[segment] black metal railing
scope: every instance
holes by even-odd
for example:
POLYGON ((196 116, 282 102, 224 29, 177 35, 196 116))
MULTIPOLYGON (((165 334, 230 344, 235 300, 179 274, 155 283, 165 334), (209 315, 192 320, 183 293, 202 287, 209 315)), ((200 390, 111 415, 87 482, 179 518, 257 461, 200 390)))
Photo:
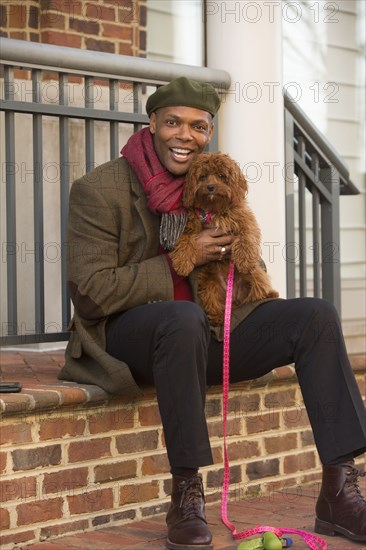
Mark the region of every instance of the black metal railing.
MULTIPOLYGON (((72 313, 67 289, 66 260, 68 195, 71 182, 75 179, 75 167, 85 172, 104 161, 117 157, 123 140, 149 121, 142 106, 148 95, 148 87, 155 87, 183 75, 199 80, 213 82, 223 91, 230 86, 230 77, 226 71, 195 67, 35 43, 0 38, 3 70, 3 97, 0 101, 0 109, 3 113, 5 130, 5 160, 2 164, 2 198, 5 205, 2 210, 6 220, 2 227, 2 286, 0 343, 4 345, 60 341, 68 339, 67 327, 72 313), (45 198, 50 190, 44 168, 58 166, 58 174, 52 180, 58 191, 53 195, 51 210, 45 198), (58 226, 55 241, 45 226, 51 222, 58 226), (56 313, 50 316, 46 311, 57 301, 56 313), (58 250, 57 262, 48 252, 58 250), (46 124, 57 126, 57 130, 52 133, 46 124), (29 184, 26 189, 21 184, 22 180, 29 184), (55 289, 49 291, 52 281, 55 289), (27 168, 23 176, 23 163, 27 168)), ((286 159, 286 248, 288 297, 308 294, 309 278, 313 283, 312 295, 325 297, 340 308, 339 225, 339 195, 357 193, 344 163, 329 143, 292 99, 285 95, 286 159), (309 192, 311 196, 311 243, 308 247, 306 222, 309 192), (307 249, 311 247, 313 256, 309 262, 307 249), (309 264, 313 275, 309 277, 309 264)), ((211 150, 217 149, 217 136, 211 143, 211 150)))
POLYGON ((285 150, 286 224, 287 298, 310 295, 317 297, 321 297, 333 303, 340 313, 341 292, 340 285, 340 232, 339 203, 340 195, 358 194, 358 190, 351 180, 345 163, 329 142, 292 98, 285 94, 285 133, 286 137, 285 150))
POLYGON ((5 139, 5 159, 2 172, 5 185, 6 222, 2 242, 2 280, 7 292, 3 294, 1 318, 1 343, 6 345, 67 340, 67 327, 72 313, 67 289, 66 264, 67 224, 68 197, 75 164, 82 165, 84 172, 93 169, 96 164, 118 157, 121 144, 120 131, 131 134, 149 122, 143 110, 143 102, 147 96, 147 86, 155 87, 170 81, 174 77, 182 76, 213 83, 222 91, 230 85, 230 77, 226 71, 155 61, 137 58, 1 38, 3 97, 0 102, 0 111, 4 111, 5 139), (19 208, 21 200, 19 178, 23 160, 20 142, 23 138, 23 148, 31 148, 30 166, 26 170, 32 189, 31 203, 19 208), (59 166, 58 198, 50 213, 45 207, 46 183, 45 168, 51 164, 59 166), (47 275, 50 247, 59 248, 58 267, 60 285, 53 294, 46 289, 52 275, 47 275), (50 134, 44 126, 48 119, 58 125, 58 135, 55 141, 52 162, 45 162, 45 151, 50 134), (97 124, 108 125, 109 151, 97 159, 97 153, 103 143, 97 143, 97 124), (45 231, 45 223, 50 215, 58 218, 57 202, 60 210, 57 242, 49 241, 45 231), (78 147, 72 134, 72 121, 83 125, 83 150, 75 163, 73 148, 78 147), (17 237, 24 209, 32 222, 28 229, 29 239, 22 240, 17 237), (58 313, 47 319, 47 304, 60 299, 58 313), (24 300, 19 298, 26 292, 33 297, 30 307, 32 314, 24 311, 24 300), (27 123, 31 127, 30 136, 25 136, 27 123), (29 263, 29 268, 24 271, 23 259, 29 263), (79 94, 79 101, 75 100, 75 89, 79 94), (29 216, 30 207, 34 215, 29 216), (22 267, 22 278, 18 275, 22 267))

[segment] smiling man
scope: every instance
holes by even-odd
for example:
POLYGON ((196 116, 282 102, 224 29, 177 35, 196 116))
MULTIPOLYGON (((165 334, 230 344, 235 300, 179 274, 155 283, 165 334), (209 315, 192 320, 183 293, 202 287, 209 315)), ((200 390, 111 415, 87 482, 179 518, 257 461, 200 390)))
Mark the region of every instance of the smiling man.
MULTIPOLYGON (((68 280, 74 311, 65 365, 60 374, 62 379, 98 385, 110 393, 133 399, 146 384, 155 386, 172 478, 171 504, 167 516, 169 550, 213 549, 212 539, 205 515, 203 483, 199 468, 213 463, 205 415, 205 386, 222 383, 222 342, 215 327, 211 327, 197 300, 197 269, 187 278, 179 277, 174 271, 169 255, 185 227, 186 213, 181 200, 185 176, 193 159, 209 144, 214 129, 213 118, 220 105, 220 99, 212 85, 179 78, 151 94, 146 105, 151 125, 134 134, 122 149, 122 157, 104 164, 75 182, 70 192, 68 280)), ((329 534, 339 533, 357 541, 366 541, 366 503, 356 482, 360 473, 353 460, 366 450, 366 422, 365 409, 349 362, 337 313, 331 305, 319 298, 300 298, 291 300, 277 299, 252 303, 237 309, 232 320, 231 345, 231 382, 257 378, 280 366, 294 362, 299 382, 323 468, 323 483, 317 506, 316 530, 329 534)), ((195 267, 231 254, 232 237, 208 227, 197 238, 200 252, 195 267)))
POLYGON ((212 120, 220 104, 220 100, 214 88, 208 84, 201 84, 182 77, 175 80, 169 85, 159 88, 147 101, 146 109, 150 119, 150 131, 153 136, 154 147, 159 160, 166 169, 177 177, 186 174, 193 159, 198 153, 202 152, 206 145, 210 142, 214 128, 212 120))
POLYGON ((212 120, 212 116, 207 112, 198 109, 186 107, 163 107, 152 113, 150 119, 150 130, 153 135, 153 139, 155 150, 162 165, 166 167, 168 171, 177 176, 183 175, 187 172, 192 160, 198 152, 202 152, 204 148, 210 141, 214 127, 212 120))

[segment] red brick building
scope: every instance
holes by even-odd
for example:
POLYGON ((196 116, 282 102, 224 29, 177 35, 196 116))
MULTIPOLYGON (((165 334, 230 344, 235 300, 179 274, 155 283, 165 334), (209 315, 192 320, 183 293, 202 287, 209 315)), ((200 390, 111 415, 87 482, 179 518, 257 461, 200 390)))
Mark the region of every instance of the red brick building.
POLYGON ((10 38, 76 48, 107 52, 117 54, 145 57, 146 53, 146 31, 147 13, 146 0, 102 0, 89 2, 81 0, 29 0, 22 2, 13 2, 9 0, 2 3, 0 7, 0 22, 1 36, 10 38))

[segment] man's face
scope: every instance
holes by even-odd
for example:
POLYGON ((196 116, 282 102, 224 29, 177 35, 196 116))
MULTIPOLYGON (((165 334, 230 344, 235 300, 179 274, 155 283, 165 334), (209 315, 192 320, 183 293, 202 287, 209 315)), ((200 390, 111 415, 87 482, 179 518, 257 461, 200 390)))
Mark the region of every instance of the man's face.
POLYGON ((158 157, 163 166, 169 171, 176 176, 180 176, 186 174, 194 158, 203 151, 204 147, 210 142, 214 127, 211 116, 208 112, 195 108, 178 106, 161 108, 150 115, 150 130, 153 135, 154 146, 158 157))

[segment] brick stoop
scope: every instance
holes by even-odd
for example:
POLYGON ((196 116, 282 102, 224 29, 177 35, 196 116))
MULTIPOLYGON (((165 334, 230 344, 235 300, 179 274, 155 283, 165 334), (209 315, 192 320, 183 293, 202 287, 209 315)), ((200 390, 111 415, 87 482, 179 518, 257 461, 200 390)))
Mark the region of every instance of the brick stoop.
MULTIPOLYGON (((318 490, 317 484, 291 490, 284 495, 280 493, 275 493, 253 499, 240 501, 230 501, 228 511, 229 519, 235 523, 238 532, 252 528, 258 524, 276 527, 298 529, 313 533, 314 525, 314 511, 318 490)), ((88 550, 166 550, 166 531, 165 514, 146 519, 134 521, 123 525, 108 525, 92 532, 80 533, 65 536, 52 540, 19 547, 15 550, 73 550, 77 549, 88 550)), ((239 542, 234 540, 231 533, 222 523, 219 503, 207 505, 206 515, 212 535, 215 550, 236 550, 239 542)), ((341 536, 333 537, 324 536, 328 550, 365 550, 366 545, 348 540, 341 536)), ((309 550, 308 544, 299 536, 286 534, 292 539, 294 550, 309 550)), ((248 539, 259 538, 259 534, 248 539)))
MULTIPOLYGON (((2 532, 1 548, 5 550, 74 533, 90 531, 110 525, 146 520, 167 509, 170 491, 170 477, 159 413, 153 388, 146 389, 144 397, 130 403, 113 397, 96 386, 80 385, 57 380, 57 374, 64 361, 62 352, 5 352, 1 354, 2 380, 21 380, 23 388, 20 394, 1 394, 0 404, 2 413, 0 462, 1 490, 0 525, 2 532)), ((231 468, 231 498, 236 501, 275 493, 286 494, 289 489, 319 480, 320 466, 293 366, 286 366, 275 370, 267 376, 250 382, 233 384, 230 391, 228 430, 228 445, 231 468)), ((202 469, 208 503, 220 500, 223 475, 221 387, 212 387, 208 389, 206 409, 215 465, 202 469)), ((350 356, 361 391, 365 397, 365 356, 350 356)))

